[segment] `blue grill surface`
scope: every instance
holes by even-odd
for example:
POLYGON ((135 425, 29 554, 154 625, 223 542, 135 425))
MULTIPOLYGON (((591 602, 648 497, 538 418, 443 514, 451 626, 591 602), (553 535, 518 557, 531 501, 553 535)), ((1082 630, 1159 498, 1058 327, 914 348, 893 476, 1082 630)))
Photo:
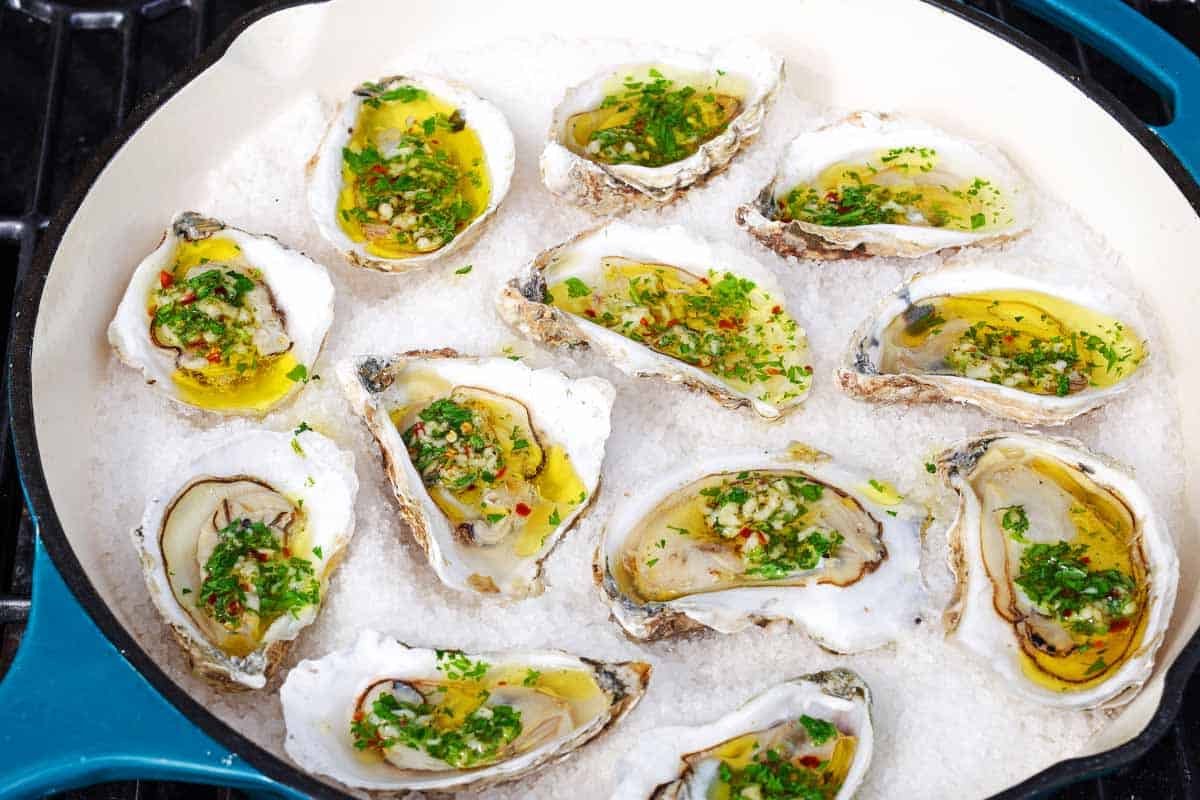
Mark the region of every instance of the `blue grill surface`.
MULTIPOLYGON (((0 0, 0 183, 0 338, 7 342, 15 282, 29 267, 39 239, 69 186, 98 145, 124 121, 131 109, 199 55, 206 45, 242 15, 264 4, 261 0, 148 0, 56 2, 52 0, 0 0)), ((1053 800, 1200 800, 1200 673, 1188 686, 1183 712, 1168 733, 1139 761, 1104 778, 1083 783, 1053 795, 1053 800)), ((5 386, 0 385, 0 542, 0 677, 18 648, 30 605, 33 527, 22 501, 10 438, 5 386)), ((968 4, 1029 35, 1071 63, 1083 77, 1103 85, 1148 124, 1169 123, 1170 105, 1115 63, 1072 36, 1013 6, 1008 0, 966 0, 968 4)), ((243 794, 228 788, 148 781, 130 781, 98 785, 58 796, 78 800, 227 800, 243 794)), ((1128 2, 1200 54, 1200 7, 1195 0, 1132 0, 1128 2)))

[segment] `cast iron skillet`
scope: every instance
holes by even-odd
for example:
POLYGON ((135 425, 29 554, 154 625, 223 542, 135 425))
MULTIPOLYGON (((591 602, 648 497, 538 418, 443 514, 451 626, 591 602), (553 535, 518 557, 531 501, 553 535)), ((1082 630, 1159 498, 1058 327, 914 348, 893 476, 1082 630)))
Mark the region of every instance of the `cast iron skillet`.
MULTIPOLYGON (((160 106, 219 58, 242 31, 264 16, 303 2, 278 0, 242 17, 181 74, 137 107, 120 130, 101 146, 58 210, 29 271, 17 289, 17 312, 10 339, 9 388, 15 447, 27 501, 38 528, 33 612, 21 651, 0 689, 0 712, 8 718, 0 736, 0 789, 9 797, 33 797, 103 780, 134 777, 205 781, 291 797, 347 798, 344 794, 292 767, 223 723, 174 683, 123 628, 93 587, 69 543, 53 507, 40 460, 32 404, 32 340, 42 291, 56 248, 89 189, 115 153, 160 106), (69 721, 55 714, 61 707, 73 710, 69 721), (112 645, 137 673, 116 658, 112 645)), ((1194 114, 1181 89, 1200 93, 1200 62, 1166 34, 1116 0, 1017 0, 1019 5, 1066 28, 1132 70, 1176 104, 1171 125, 1151 130, 1104 88, 1076 74, 1075 68, 1035 41, 974 9, 949 0, 923 0, 957 15, 1009 42, 1073 81, 1080 90, 1117 120, 1154 158, 1200 213, 1200 114, 1194 114)), ((1082 779, 1112 771, 1140 757, 1167 731, 1181 706, 1185 686, 1200 662, 1200 636, 1197 632, 1167 672, 1160 705, 1146 728, 1136 738, 1107 752, 1060 762, 995 797, 1005 800, 1033 798, 1082 779)))

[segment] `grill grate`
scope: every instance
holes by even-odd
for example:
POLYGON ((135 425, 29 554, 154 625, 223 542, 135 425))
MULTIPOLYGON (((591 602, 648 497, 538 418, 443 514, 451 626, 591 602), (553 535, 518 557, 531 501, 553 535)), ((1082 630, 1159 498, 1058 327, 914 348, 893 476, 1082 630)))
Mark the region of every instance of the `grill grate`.
MULTIPOLYGON (((124 121, 136 103, 156 91, 240 16, 264 4, 262 0, 123 0, 75 5, 54 0, 2 0, 0 7, 0 72, 7 124, 0 126, 0 307, 12 310, 14 286, 28 269, 41 236, 70 183, 100 143, 124 121)), ((1190 683, 1180 719, 1142 759, 1117 773, 1060 791, 1053 800, 1200 800, 1200 674, 1190 683)), ((0 383, 0 536, 0 678, 16 652, 30 607, 33 525, 23 504, 9 432, 6 388, 0 383)), ((1170 121, 1170 105, 1119 66, 1079 40, 1013 6, 1009 0, 966 0, 966 4, 997 18, 1054 50, 1087 78, 1106 87, 1144 121, 1159 125, 1170 121)), ((230 789, 178 783, 131 781, 99 785, 59 796, 73 800, 228 800, 245 795, 230 789)), ((1178 37, 1194 51, 1200 52, 1200 9, 1195 0, 1125 0, 1178 37)), ((0 335, 7 342, 10 319, 0 313, 0 335)))

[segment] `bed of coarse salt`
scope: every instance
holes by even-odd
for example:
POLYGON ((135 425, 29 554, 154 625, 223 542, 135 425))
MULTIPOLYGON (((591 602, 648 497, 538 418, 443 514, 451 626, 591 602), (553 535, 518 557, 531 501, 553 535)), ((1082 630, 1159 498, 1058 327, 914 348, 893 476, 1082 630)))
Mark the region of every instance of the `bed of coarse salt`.
MULTIPOLYGON (((780 259, 734 225, 734 209, 767 182, 781 149, 797 132, 848 111, 814 107, 799 87, 785 84, 759 138, 722 174, 661 212, 635 212, 632 221, 677 224, 750 253, 778 274, 790 309, 807 330, 815 370, 814 389, 803 407, 780 424, 765 424, 749 413, 721 410, 709 398, 670 386, 627 378, 594 353, 567 357, 522 340, 499 320, 493 302, 498 288, 537 252, 597 223, 585 213, 566 206, 541 187, 537 164, 553 107, 565 88, 612 64, 653 58, 652 48, 620 42, 583 42, 540 38, 499 42, 483 51, 445 52, 379 64, 379 75, 417 68, 456 77, 501 107, 517 136, 517 168, 510 195, 482 238, 457 260, 418 274, 394 277, 353 269, 319 237, 305 204, 304 168, 333 110, 313 95, 299 97, 275 118, 264 120, 200 186, 191 207, 251 231, 272 233, 327 266, 337 289, 336 319, 316 371, 327 379, 310 383, 294 402, 258 423, 219 420, 175 406, 144 386, 139 375, 111 358, 105 380, 113 425, 97 427, 90 457, 96 494, 116 501, 97 505, 95 535, 106 538, 101 566, 119 589, 115 609, 145 649, 188 691, 226 722, 282 758, 284 733, 275 681, 263 692, 226 696, 194 678, 147 596, 128 533, 142 514, 147 482, 127 479, 132 464, 145 476, 165 474, 210 440, 257 424, 284 431, 304 420, 355 454, 360 482, 355 538, 330 587, 321 616, 300 638, 282 669, 351 644, 360 628, 371 627, 410 643, 476 650, 555 647, 598 659, 645 659, 655 666, 647 696, 622 724, 567 759, 524 780, 478 794, 486 798, 604 798, 614 785, 613 765, 637 730, 708 721, 782 679, 839 665, 857 670, 873 688, 877 745, 862 797, 984 797, 1080 750, 1105 719, 1097 713, 1059 713, 1008 694, 988 666, 944 641, 939 617, 952 585, 945 565, 946 494, 923 469, 933 452, 963 437, 1007 425, 968 407, 871 405, 843 396, 831 378, 851 332, 878 299, 909 275, 941 265, 941 257, 811 263, 780 259), (782 445, 794 439, 816 446, 930 504, 937 518, 926 541, 923 570, 931 598, 922 624, 891 647, 855 656, 832 656, 783 623, 727 636, 711 634, 645 645, 629 642, 611 620, 592 581, 591 561, 600 527, 617 501, 660 472, 730 447, 782 445), (333 366, 350 355, 442 346, 481 356, 513 351, 533 366, 554 366, 573 376, 601 375, 618 387, 600 497, 589 515, 548 559, 544 595, 510 606, 452 592, 441 585, 398 518, 373 440, 342 397, 333 366)), ((1150 359, 1147 379, 1106 407, 1060 429, 1154 479, 1145 483, 1169 524, 1181 519, 1182 448, 1171 376, 1162 360, 1150 359)), ((1036 229, 1002 251, 1012 272, 1037 273, 1060 286, 1085 285, 1154 343, 1160 334, 1120 257, 1060 199, 1042 195, 1036 229)))

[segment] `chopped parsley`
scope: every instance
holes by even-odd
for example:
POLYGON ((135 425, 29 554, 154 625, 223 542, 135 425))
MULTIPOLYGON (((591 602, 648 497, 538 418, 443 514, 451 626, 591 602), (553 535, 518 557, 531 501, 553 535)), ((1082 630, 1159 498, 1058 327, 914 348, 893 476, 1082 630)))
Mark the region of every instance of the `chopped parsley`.
POLYGON ((1020 570, 1015 582, 1038 607, 1076 633, 1090 635, 1108 631, 1114 622, 1130 617, 1136 610, 1136 583, 1131 577, 1116 569, 1094 570, 1089 568, 1088 546, 1061 541, 1055 544, 1035 543, 1024 548, 1021 555, 1020 570))
POLYGON ((450 397, 437 399, 419 413, 417 421, 404 431, 402 437, 414 465, 427 486, 440 485, 454 491, 460 491, 476 484, 494 485, 504 468, 504 460, 494 433, 475 409, 450 397))
POLYGON ((444 672, 450 680, 481 680, 486 674, 491 665, 483 661, 473 661, 460 651, 450 650, 436 650, 437 670, 444 672))
POLYGON ((813 744, 818 747, 837 737, 839 731, 832 723, 806 715, 802 715, 799 720, 799 724, 804 728, 813 744))
POLYGON ((1029 520, 1023 505, 1014 505, 1007 507, 996 509, 1002 513, 1001 524, 1003 529, 1009 532, 1010 536, 1016 541, 1023 543, 1028 542, 1023 535, 1029 530, 1029 520))
POLYGON ((465 275, 470 273, 473 269, 473 265, 469 264, 455 270, 455 275, 465 275))
POLYGON ((530 668, 527 672, 521 684, 526 687, 534 687, 541 676, 541 672, 530 668))
POLYGON ((732 800, 830 800, 841 787, 830 785, 833 780, 826 762, 818 762, 814 768, 794 763, 783 756, 776 749, 771 748, 756 755, 750 763, 740 768, 731 767, 728 762, 722 761, 718 768, 717 776, 721 783, 729 787, 728 797, 732 800))
POLYGON ((309 379, 307 367, 303 364, 298 364, 287 373, 286 377, 293 382, 302 382, 307 383, 309 379))

